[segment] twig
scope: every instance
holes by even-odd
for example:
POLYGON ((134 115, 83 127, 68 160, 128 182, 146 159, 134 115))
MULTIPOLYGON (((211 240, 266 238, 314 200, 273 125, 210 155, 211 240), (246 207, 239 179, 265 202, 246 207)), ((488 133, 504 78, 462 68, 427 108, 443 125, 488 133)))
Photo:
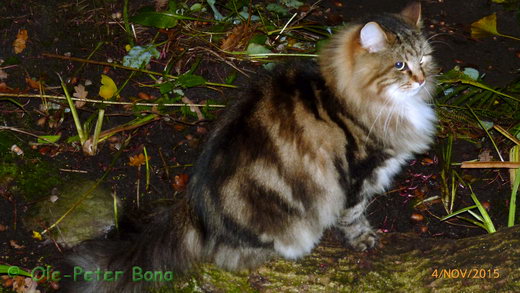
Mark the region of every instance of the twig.
POLYGON ((59 171, 65 172, 78 173, 87 174, 88 172, 89 171, 74 169, 66 169, 60 168, 59 171))
POLYGON ((49 140, 44 137, 39 136, 35 134, 13 127, 5 126, 0 126, 0 130, 8 130, 12 131, 17 132, 35 137, 39 139, 45 140, 46 141, 52 144, 54 144, 55 143, 49 140))
MULTIPOLYGON (((154 106, 177 107, 188 106, 201 107, 205 107, 222 108, 226 107, 225 105, 213 104, 193 104, 177 103, 167 104, 145 103, 136 103, 128 102, 108 101, 88 99, 71 98, 72 100, 77 101, 82 101, 101 104, 124 105, 149 106, 153 107, 154 106)), ((45 98, 61 100, 66 100, 65 96, 44 95, 36 94, 22 94, 4 93, 0 93, 0 97, 4 96, 7 97, 11 97, 34 98, 45 98)))
POLYGON ((481 162, 477 162, 465 161, 467 162, 462 162, 461 167, 462 168, 485 168, 489 169, 502 168, 513 169, 520 168, 520 162, 503 162, 497 161, 481 162))

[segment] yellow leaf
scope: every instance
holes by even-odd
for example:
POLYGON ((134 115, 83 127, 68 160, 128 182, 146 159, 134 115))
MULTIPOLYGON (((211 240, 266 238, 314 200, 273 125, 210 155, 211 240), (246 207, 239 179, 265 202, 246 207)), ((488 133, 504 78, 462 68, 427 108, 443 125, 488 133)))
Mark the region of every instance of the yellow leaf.
POLYGON ((143 165, 151 158, 149 157, 148 156, 146 160, 145 157, 143 153, 140 153, 140 154, 133 156, 132 155, 129 159, 129 163, 127 163, 131 166, 135 166, 136 167, 142 165, 143 165))
POLYGON ((27 30, 23 29, 21 31, 20 29, 15 40, 13 43, 13 48, 15 53, 18 54, 22 52, 26 47, 26 42, 28 39, 28 34, 27 30))
POLYGON ((33 238, 38 240, 42 240, 42 236, 39 232, 33 231, 32 230, 33 235, 32 236, 33 238))
POLYGON ((117 87, 115 83, 109 76, 102 74, 101 76, 101 80, 102 86, 100 87, 99 94, 103 99, 109 99, 113 97, 117 91, 117 87))
POLYGON ((491 15, 484 17, 477 21, 471 24, 471 37, 475 39, 478 39, 487 37, 495 35, 500 35, 502 34, 498 33, 497 28, 496 13, 491 14, 491 15))

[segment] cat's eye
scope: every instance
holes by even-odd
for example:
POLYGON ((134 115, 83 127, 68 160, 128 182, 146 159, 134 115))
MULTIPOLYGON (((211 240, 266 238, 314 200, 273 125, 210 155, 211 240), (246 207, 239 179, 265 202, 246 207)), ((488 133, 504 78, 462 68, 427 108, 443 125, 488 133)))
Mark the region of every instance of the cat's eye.
POLYGON ((401 71, 406 69, 407 67, 406 63, 404 62, 399 61, 394 64, 395 68, 401 71))

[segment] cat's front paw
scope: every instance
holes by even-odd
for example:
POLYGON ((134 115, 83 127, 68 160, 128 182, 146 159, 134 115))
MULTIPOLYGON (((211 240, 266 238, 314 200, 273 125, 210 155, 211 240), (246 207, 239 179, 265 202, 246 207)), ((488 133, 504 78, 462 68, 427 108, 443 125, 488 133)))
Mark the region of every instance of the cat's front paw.
POLYGON ((355 250, 360 251, 365 251, 374 247, 378 242, 378 237, 376 233, 371 229, 365 231, 358 236, 347 240, 347 241, 351 247, 352 246, 355 250))

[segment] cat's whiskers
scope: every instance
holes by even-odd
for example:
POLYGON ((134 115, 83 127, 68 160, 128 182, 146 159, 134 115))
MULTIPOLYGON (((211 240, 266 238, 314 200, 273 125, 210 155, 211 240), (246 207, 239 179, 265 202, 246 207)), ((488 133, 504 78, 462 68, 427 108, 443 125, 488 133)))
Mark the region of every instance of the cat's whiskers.
POLYGON ((387 116, 383 125, 383 129, 384 135, 383 140, 383 144, 384 146, 387 139, 387 135, 389 134, 389 124, 394 116, 395 108, 399 106, 399 104, 394 101, 391 106, 387 114, 387 116))
POLYGON ((441 33, 437 33, 430 36, 425 40, 425 43, 429 43, 430 39, 431 41, 432 39, 442 35, 450 35, 447 33, 439 32, 441 33))
POLYGON ((390 103, 390 99, 388 98, 380 108, 380 109, 368 131, 365 142, 364 146, 366 146, 366 145, 369 140, 369 138, 374 127, 377 122, 381 116, 381 115, 385 109, 387 109, 388 104, 390 103))

